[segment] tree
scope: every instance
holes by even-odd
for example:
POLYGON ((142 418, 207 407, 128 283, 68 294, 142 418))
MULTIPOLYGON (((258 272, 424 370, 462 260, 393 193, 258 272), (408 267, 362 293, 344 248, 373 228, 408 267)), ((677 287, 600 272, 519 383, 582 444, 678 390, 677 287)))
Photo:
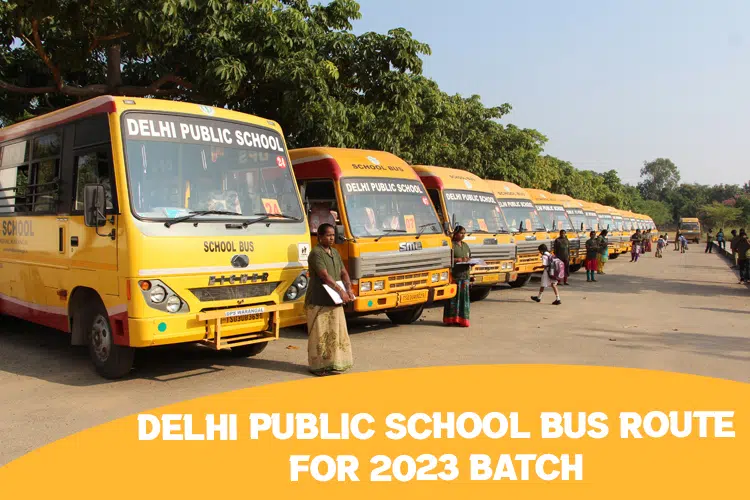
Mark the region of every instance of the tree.
POLYGON ((662 202, 653 200, 642 200, 634 209, 635 212, 645 214, 652 218, 653 222, 658 226, 672 222, 672 214, 670 213, 669 206, 662 202))
POLYGON ((644 162, 644 165, 640 172, 643 181, 638 185, 642 195, 645 199, 658 200, 663 199, 666 193, 670 192, 678 185, 680 178, 680 174, 678 168, 670 159, 664 158, 658 158, 649 162, 644 162))
POLYGON ((704 220, 710 228, 723 228, 739 220, 742 214, 742 210, 719 203, 715 202, 713 203, 702 207, 700 212, 704 220))

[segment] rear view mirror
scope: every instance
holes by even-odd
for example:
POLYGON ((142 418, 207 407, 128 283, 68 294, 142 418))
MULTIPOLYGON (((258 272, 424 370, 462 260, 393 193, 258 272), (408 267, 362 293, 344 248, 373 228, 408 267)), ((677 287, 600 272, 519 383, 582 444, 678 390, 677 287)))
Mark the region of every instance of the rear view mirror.
POLYGON ((84 188, 84 222, 87 227, 103 227, 106 223, 105 211, 106 207, 106 196, 103 184, 87 184, 84 188))
POLYGON ((335 243, 338 244, 343 244, 346 240, 344 233, 343 225, 337 225, 335 228, 335 243))

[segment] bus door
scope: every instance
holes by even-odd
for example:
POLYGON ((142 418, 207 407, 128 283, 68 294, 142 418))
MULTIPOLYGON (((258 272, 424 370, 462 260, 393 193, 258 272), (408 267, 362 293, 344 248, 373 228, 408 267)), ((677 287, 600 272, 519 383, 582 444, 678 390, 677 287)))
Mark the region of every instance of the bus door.
POLYGON ((345 232, 340 214, 340 209, 333 180, 321 179, 319 180, 299 180, 298 185, 308 217, 311 241, 313 248, 317 243, 317 231, 319 226, 324 223, 332 224, 336 229, 337 236, 335 246, 345 263, 348 263, 349 255, 349 246, 345 239, 345 232))
MULTIPOLYGON (((83 272, 95 274, 100 292, 109 295, 119 295, 116 274, 118 267, 117 254, 118 248, 117 217, 118 209, 111 150, 110 145, 78 149, 73 151, 73 198, 71 216, 67 222, 67 231, 62 231, 67 235, 64 245, 70 258, 72 272, 83 272), (106 202, 106 224, 101 227, 86 227, 84 220, 84 192, 86 184, 102 184, 105 190, 106 202)), ((167 170, 151 177, 154 183, 138 186, 139 189, 157 190, 163 187, 158 181, 169 179, 171 175, 167 170)), ((147 166, 144 160, 144 168, 164 169, 164 165, 147 166)), ((63 222, 64 218, 60 217, 58 221, 63 222)))

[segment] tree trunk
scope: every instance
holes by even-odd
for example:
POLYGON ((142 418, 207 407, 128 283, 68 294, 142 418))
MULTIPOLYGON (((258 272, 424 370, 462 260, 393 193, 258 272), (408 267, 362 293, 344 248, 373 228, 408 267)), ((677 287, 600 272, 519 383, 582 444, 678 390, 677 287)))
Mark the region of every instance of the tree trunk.
POLYGON ((114 44, 107 47, 107 85, 111 93, 116 94, 118 93, 118 88, 122 85, 121 70, 121 44, 114 44))

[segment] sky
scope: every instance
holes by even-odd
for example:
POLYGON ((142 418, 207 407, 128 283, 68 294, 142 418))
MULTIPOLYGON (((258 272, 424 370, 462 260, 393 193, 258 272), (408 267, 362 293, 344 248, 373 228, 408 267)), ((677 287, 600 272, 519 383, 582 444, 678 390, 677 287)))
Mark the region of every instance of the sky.
POLYGON ((415 39, 429 44, 433 54, 425 57, 424 72, 450 94, 479 95, 488 107, 508 102, 514 109, 504 122, 539 130, 549 139, 544 152, 570 162, 578 168, 600 171, 615 169, 625 183, 637 184, 644 161, 668 157, 679 167, 683 182, 742 184, 750 180, 750 166, 745 155, 750 119, 750 0, 470 0, 360 0, 362 19, 354 22, 355 33, 382 32, 401 26, 411 31, 415 39))

